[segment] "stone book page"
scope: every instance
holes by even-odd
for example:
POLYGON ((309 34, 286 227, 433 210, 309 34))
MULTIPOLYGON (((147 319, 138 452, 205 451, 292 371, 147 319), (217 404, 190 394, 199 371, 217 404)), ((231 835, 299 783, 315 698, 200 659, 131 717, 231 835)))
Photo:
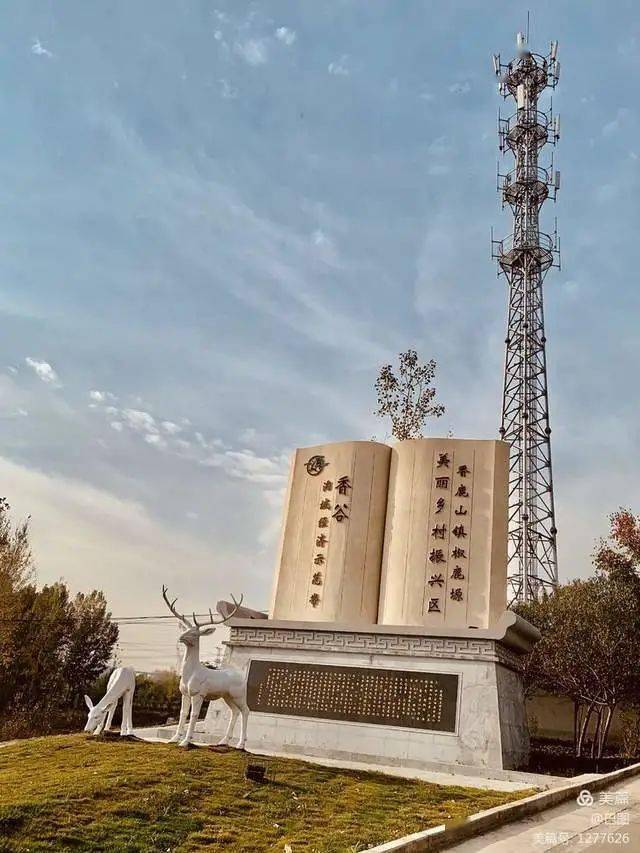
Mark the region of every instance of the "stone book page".
POLYGON ((506 608, 508 446, 505 442, 455 439, 417 439, 400 442, 392 448, 379 614, 378 623, 393 625, 420 625, 437 628, 488 628, 496 623, 506 608))
POLYGON ((271 612, 272 619, 318 622, 336 622, 356 625, 376 623, 377 618, 391 448, 387 445, 370 441, 334 443, 296 450, 293 456, 285 504, 283 527, 271 612))

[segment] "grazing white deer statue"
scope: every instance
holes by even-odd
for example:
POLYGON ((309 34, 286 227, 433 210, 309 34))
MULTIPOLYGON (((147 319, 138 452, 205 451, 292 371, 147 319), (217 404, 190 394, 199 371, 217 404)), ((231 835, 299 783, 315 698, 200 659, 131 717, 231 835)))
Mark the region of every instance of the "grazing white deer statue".
POLYGON ((221 699, 227 704, 231 712, 231 718, 224 737, 220 740, 219 745, 227 745, 232 735, 238 716, 241 715, 241 730, 237 748, 243 750, 246 740, 246 729, 249 710, 246 700, 246 674, 232 667, 224 665, 213 670, 200 662, 199 651, 200 637, 212 634, 215 630, 214 626, 228 621, 240 607, 244 596, 238 601, 232 596, 234 606, 229 613, 216 621, 212 613, 209 609, 210 622, 203 624, 198 623, 195 612, 192 616, 192 622, 174 608, 177 599, 169 601, 167 594, 167 587, 163 585, 162 592, 165 602, 173 615, 178 619, 183 631, 179 638, 185 649, 181 670, 180 689, 182 696, 180 716, 176 734, 168 741, 186 748, 191 742, 203 701, 221 699), (181 736, 188 716, 189 720, 186 735, 181 736))
POLYGON ((98 736, 105 730, 109 730, 118 701, 122 698, 122 710, 121 737, 133 734, 132 715, 132 706, 135 687, 135 670, 130 667, 116 667, 109 678, 106 692, 102 699, 94 705, 89 696, 84 696, 89 712, 88 719, 84 730, 98 736))

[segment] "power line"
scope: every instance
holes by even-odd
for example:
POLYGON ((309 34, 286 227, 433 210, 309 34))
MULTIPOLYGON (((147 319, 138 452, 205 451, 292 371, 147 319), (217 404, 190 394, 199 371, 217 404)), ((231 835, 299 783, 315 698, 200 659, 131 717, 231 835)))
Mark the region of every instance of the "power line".
MULTIPOLYGON (((152 616, 142 615, 140 616, 111 617, 112 621, 120 622, 132 619, 149 620, 177 620, 175 616, 171 615, 164 615, 152 616)), ((188 618, 194 615, 198 618, 210 618, 210 612, 202 613, 188 614, 188 618)))
MULTIPOLYGON (((113 617, 109 617, 109 621, 123 625, 130 625, 146 624, 153 621, 162 620, 173 620, 177 622, 177 618, 171 615, 165 616, 153 616, 141 615, 139 616, 113 617)), ((54 623, 62 620, 57 618, 53 619, 48 618, 23 616, 25 617, 0 617, 0 622, 9 623, 27 622, 48 623, 54 623)), ((196 618, 208 618, 210 614, 206 613, 195 614, 196 618)))

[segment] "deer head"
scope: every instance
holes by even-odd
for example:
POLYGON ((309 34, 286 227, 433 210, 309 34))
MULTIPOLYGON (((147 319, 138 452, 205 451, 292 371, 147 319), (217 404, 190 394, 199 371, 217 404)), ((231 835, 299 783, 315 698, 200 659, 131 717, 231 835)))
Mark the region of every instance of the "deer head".
POLYGON ((106 715, 108 710, 106 707, 103 709, 99 709, 98 706, 94 705, 90 697, 85 694, 84 699, 89 711, 87 722, 83 731, 93 733, 106 715))
POLYGON ((170 601, 167 594, 169 589, 163 584, 162 593, 165 602, 171 612, 178 620, 183 630, 179 638, 180 642, 187 646, 194 646, 201 636, 209 635, 215 632, 215 626, 228 621, 235 613, 241 605, 243 600, 243 594, 238 601, 232 594, 231 596, 234 606, 230 613, 219 619, 215 619, 211 609, 209 609, 209 620, 204 623, 199 623, 194 612, 190 620, 176 610, 175 606, 177 598, 170 601))

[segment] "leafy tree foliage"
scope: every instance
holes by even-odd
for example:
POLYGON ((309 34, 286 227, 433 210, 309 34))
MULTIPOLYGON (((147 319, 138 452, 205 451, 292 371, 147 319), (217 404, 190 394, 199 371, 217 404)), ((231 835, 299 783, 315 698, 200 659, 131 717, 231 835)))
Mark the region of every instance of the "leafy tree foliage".
POLYGON ((15 596, 32 579, 34 571, 32 557, 28 539, 28 520, 17 526, 12 525, 9 514, 9 505, 5 498, 0 498, 0 609, 0 669, 3 663, 3 656, 8 648, 8 643, 12 628, 13 621, 18 614, 16 609, 17 603, 15 596))
POLYGON ((158 671, 148 675, 138 676, 134 698, 134 714, 136 720, 140 719, 164 723, 168 717, 178 717, 181 701, 181 695, 179 687, 180 677, 175 671, 158 671))
POLYGON ((610 516, 610 533, 609 538, 600 542, 594 555, 594 562, 597 568, 612 574, 620 572, 640 572, 640 516, 634 516, 630 509, 621 508, 610 516))
POLYGON ((33 576, 33 561, 28 539, 28 519, 18 526, 13 525, 9 516, 9 504, 5 498, 0 497, 0 582, 5 583, 7 579, 11 577, 11 584, 17 588, 24 586, 33 576))
POLYGON ((441 417, 445 410, 444 406, 433 402, 437 391, 432 385, 436 371, 436 362, 433 360, 421 365, 416 351, 410 349, 399 354, 399 366, 397 376, 391 364, 382 367, 375 384, 378 400, 378 407, 375 414, 381 417, 390 417, 392 426, 392 434, 398 441, 422 437, 422 432, 428 417, 441 417))
POLYGON ((29 541, 28 521, 15 527, 11 522, 8 503, 3 498, 0 502, 0 729, 5 734, 21 734, 44 730, 53 723, 58 712, 76 702, 86 688, 106 668, 118 636, 118 627, 111 622, 104 595, 97 591, 72 597, 65 583, 60 582, 38 589, 33 582, 34 570, 29 541))
POLYGON ((542 638, 529 655, 525 667, 525 689, 530 693, 538 689, 571 697, 575 708, 575 746, 578 757, 582 754, 589 726, 593 724, 591 757, 600 758, 606 743, 614 711, 622 703, 635 702, 640 696, 640 578, 634 569, 640 564, 640 541, 638 520, 628 511, 622 510, 611 516, 611 534, 609 540, 600 543, 595 556, 596 576, 560 586, 555 593, 541 600, 519 605, 517 611, 541 630, 542 638))

